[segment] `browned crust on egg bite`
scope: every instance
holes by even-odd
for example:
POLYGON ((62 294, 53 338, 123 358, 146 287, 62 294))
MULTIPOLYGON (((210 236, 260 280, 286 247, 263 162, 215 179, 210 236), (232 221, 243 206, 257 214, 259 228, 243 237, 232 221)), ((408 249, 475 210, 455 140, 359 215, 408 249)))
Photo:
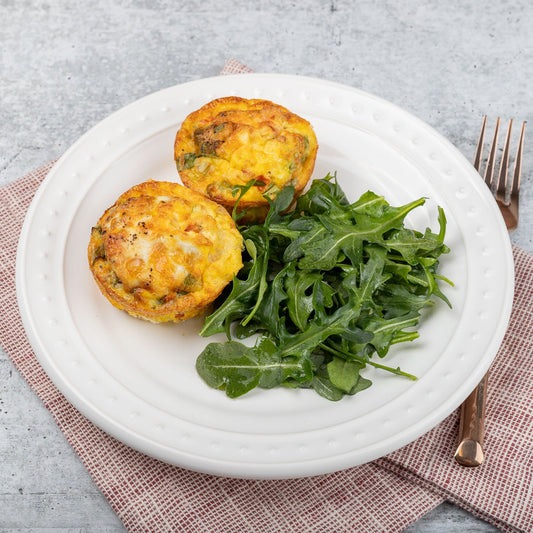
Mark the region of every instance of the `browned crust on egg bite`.
POLYGON ((176 183, 157 181, 147 181, 133 187, 121 195, 112 207, 107 209, 92 229, 88 249, 89 265, 95 280, 104 296, 116 307, 135 317, 155 322, 179 322, 203 313, 242 267, 242 238, 232 219, 224 208, 200 194, 176 183))
POLYGON ((272 199, 282 188, 293 185, 297 195, 303 191, 313 172, 318 146, 316 136, 309 122, 281 106, 270 101, 259 99, 246 99, 238 97, 225 97, 211 101, 187 116, 176 135, 174 153, 178 171, 183 184, 231 210, 237 199, 233 192, 235 185, 244 185, 255 178, 259 182, 245 194, 238 205, 240 209, 246 209, 260 218, 267 212, 268 202, 264 197, 265 192, 272 199))

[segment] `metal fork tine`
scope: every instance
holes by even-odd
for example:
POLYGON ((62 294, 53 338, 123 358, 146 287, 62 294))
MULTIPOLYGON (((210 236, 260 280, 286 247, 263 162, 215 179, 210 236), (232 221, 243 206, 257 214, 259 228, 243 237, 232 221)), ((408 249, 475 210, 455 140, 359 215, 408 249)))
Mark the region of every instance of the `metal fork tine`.
POLYGON ((523 122, 519 139, 516 156, 514 169, 514 173, 513 180, 511 188, 511 198, 519 196, 518 195, 520 184, 521 169, 523 148, 525 135, 525 130, 526 122, 523 122))
POLYGON ((487 117, 486 114, 483 118, 482 125, 479 137, 477 146, 473 165, 475 169, 479 172, 480 168, 483 149, 484 140, 486 125, 487 117))
POLYGON ((512 118, 509 123, 506 135, 503 152, 500 165, 500 170, 498 178, 498 182, 496 185, 496 192, 498 199, 507 205, 508 203, 506 196, 507 178, 511 137, 513 123, 512 118))
POLYGON ((496 123, 495 127, 494 134, 484 175, 484 179, 486 183, 492 191, 494 190, 493 185, 493 179, 495 162, 497 150, 497 145, 499 133, 500 121, 500 117, 498 117, 496 123))

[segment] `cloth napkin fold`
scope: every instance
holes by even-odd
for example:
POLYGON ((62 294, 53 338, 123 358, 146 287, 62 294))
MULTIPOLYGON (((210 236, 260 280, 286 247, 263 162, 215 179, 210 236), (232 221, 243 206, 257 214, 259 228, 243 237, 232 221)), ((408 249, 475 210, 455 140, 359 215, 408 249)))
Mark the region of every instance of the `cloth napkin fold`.
MULTIPOLYGON (((480 468, 466 469, 456 464, 453 458, 458 430, 458 412, 454 413, 435 428, 408 446, 374 462, 335 473, 295 480, 246 480, 225 478, 198 473, 164 463, 136 451, 109 436, 81 415, 55 387, 38 362, 26 337, 16 303, 15 262, 18 238, 27 209, 37 189, 54 163, 50 163, 0 189, 0 343, 16 367, 52 414, 60 428, 127 529, 133 532, 185 531, 198 532, 299 532, 303 531, 324 532, 399 532, 446 499, 453 502, 504 531, 533 531, 533 256, 514 246, 516 281, 514 305, 509 328, 491 369, 487 410, 485 449, 486 460, 480 468)), ((252 72, 249 68, 234 60, 229 60, 222 74, 252 72)))

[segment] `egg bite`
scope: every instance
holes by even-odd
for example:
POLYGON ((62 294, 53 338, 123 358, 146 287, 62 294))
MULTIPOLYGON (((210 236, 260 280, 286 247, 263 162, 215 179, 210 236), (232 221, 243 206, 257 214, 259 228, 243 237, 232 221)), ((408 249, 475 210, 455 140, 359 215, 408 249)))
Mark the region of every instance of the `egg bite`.
POLYGON ((316 136, 310 123, 287 109, 270 101, 259 99, 247 99, 233 96, 216 99, 206 104, 186 117, 176 135, 174 153, 178 172, 183 184, 224 206, 231 212, 236 202, 235 186, 244 185, 254 178, 257 182, 239 201, 239 211, 246 210, 248 219, 263 219, 270 205, 264 195, 274 198, 280 190, 288 186, 294 186, 297 195, 303 191, 313 172, 318 146, 316 136))
POLYGON ((113 205, 106 210, 92 229, 88 247, 88 260, 94 278, 103 295, 116 307, 135 317, 154 322, 180 322, 203 313, 242 267, 242 238, 231 217, 224 208, 200 194, 176 183, 160 181, 147 181, 133 187, 121 195, 113 205))

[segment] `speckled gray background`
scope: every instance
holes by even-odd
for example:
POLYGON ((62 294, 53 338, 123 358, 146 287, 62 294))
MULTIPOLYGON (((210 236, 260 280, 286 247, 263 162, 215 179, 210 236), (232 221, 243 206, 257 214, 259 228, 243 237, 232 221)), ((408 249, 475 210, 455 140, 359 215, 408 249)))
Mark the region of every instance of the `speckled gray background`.
MULTIPOLYGON (((460 0, 379 1, 315 0, 254 2, 249 0, 172 2, 141 0, 74 2, 68 1, 0 0, 0 186, 61 155, 79 136, 110 113, 144 95, 175 84, 218 74, 228 57, 236 57, 258 72, 278 72, 320 77, 363 89, 400 105, 433 126, 471 159, 483 114, 526 120, 532 119, 533 41, 533 3, 529 0, 490 1, 460 0)), ((46 411, 5 355, 0 351, 0 532, 19 531, 119 532, 124 529, 46 411)), ((492 527, 452 505, 444 504, 407 529, 412 532, 493 531, 492 527)), ((533 253, 533 140, 526 145, 523 169, 520 228, 512 235, 512 241, 533 253)))

